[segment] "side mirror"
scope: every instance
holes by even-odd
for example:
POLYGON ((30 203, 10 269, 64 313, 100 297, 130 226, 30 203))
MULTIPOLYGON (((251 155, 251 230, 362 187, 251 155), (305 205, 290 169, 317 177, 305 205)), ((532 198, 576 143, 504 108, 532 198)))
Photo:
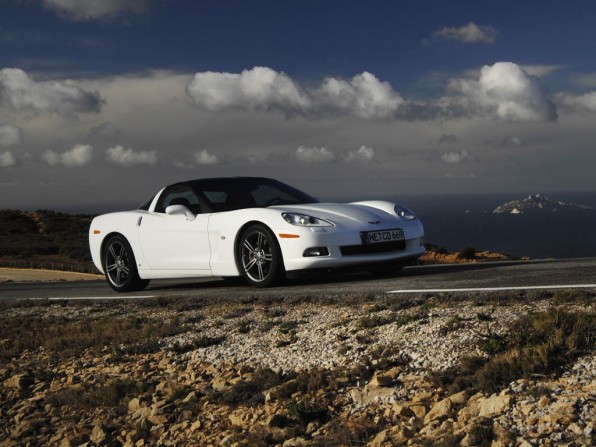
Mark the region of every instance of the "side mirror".
POLYGON ((196 216, 196 215, 191 212, 186 206, 182 205, 169 205, 165 210, 166 214, 169 215, 182 215, 186 216, 186 220, 191 221, 195 220, 196 216))

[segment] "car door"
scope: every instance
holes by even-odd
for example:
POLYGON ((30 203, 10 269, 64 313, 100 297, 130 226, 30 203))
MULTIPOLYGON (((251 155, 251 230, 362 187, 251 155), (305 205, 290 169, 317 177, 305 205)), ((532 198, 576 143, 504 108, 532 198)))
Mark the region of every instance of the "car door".
POLYGON ((143 216, 139 223, 139 242, 145 258, 151 270, 178 270, 182 271, 199 270, 203 273, 210 271, 210 252, 208 232, 208 223, 210 214, 201 212, 202 208, 199 198, 188 185, 174 185, 165 189, 159 197, 154 211, 143 216), (166 214, 165 209, 171 205, 184 205, 196 216, 192 221, 185 214, 166 214))

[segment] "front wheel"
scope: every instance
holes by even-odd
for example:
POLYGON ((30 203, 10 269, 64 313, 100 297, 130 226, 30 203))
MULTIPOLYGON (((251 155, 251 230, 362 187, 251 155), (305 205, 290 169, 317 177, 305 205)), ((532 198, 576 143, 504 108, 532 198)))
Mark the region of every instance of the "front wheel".
POLYGON ((106 278, 110 286, 115 290, 119 292, 126 292, 144 289, 149 283, 149 280, 143 280, 139 277, 134 254, 130 245, 123 236, 118 235, 112 237, 105 246, 103 259, 106 278))
POLYGON ((268 228, 262 225, 255 225, 250 227, 242 234, 238 250, 238 261, 240 270, 243 276, 248 283, 254 286, 262 288, 271 286, 280 281, 284 274, 284 269, 282 255, 274 236, 268 228))

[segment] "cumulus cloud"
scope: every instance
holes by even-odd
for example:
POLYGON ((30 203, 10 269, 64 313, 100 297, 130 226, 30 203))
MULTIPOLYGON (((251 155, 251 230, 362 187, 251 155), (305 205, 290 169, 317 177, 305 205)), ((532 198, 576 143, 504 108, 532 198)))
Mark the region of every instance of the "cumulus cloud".
POLYGON ((43 4, 49 9, 55 11, 61 16, 69 19, 78 21, 95 20, 108 20, 120 17, 124 15, 140 15, 145 14, 149 11, 151 4, 151 0, 42 0, 43 4))
POLYGON ((0 124, 0 147, 8 147, 17 146, 21 144, 22 138, 22 129, 16 126, 9 124, 0 124))
POLYGON ((574 112, 583 113, 596 113, 596 91, 591 92, 580 95, 576 95, 567 93, 560 93, 555 96, 556 103, 565 110, 572 113, 574 112))
POLYGON ((73 146, 70 150, 60 153, 50 150, 45 151, 42 155, 43 160, 52 166, 64 166, 70 168, 83 166, 88 164, 92 161, 93 147, 89 145, 81 144, 73 146))
POLYGON ((449 152, 442 155, 441 158, 442 161, 448 164, 459 164, 465 162, 469 157, 469 151, 464 149, 464 150, 457 152, 449 152))
POLYGON ((194 159, 197 165, 211 165, 216 164, 220 162, 219 158, 217 156, 210 154, 206 149, 194 154, 194 159))
POLYGON ((215 72, 208 72, 196 73, 194 77, 187 85, 186 90, 189 97, 198 105, 206 110, 215 111, 234 109, 247 110, 278 110, 290 115, 304 112, 309 106, 310 100, 305 92, 290 78, 282 72, 278 72, 266 67, 255 67, 239 74, 215 72))
POLYGON ((107 160, 116 165, 127 167, 144 164, 151 165, 155 165, 157 162, 157 151, 135 151, 130 148, 125 148, 121 145, 117 145, 106 150, 106 156, 107 160))
POLYGON ((69 84, 50 81, 42 81, 38 82, 30 78, 28 74, 21 69, 13 68, 0 69, 0 104, 9 107, 15 112, 36 114, 41 113, 55 113, 67 117, 74 116, 78 113, 100 112, 103 101, 97 92, 89 92, 69 84))
POLYGON ((510 62, 500 62, 490 66, 483 66, 478 80, 466 79, 458 79, 450 82, 450 91, 463 94, 461 98, 449 98, 451 109, 460 108, 459 113, 464 113, 469 115, 478 114, 486 114, 505 121, 516 122, 528 122, 551 121, 557 118, 555 105, 548 97, 546 89, 538 77, 529 74, 518 65, 510 62))
POLYGON ((325 79, 320 87, 312 93, 314 105, 322 111, 345 115, 353 114, 363 119, 391 118, 405 101, 391 86, 388 82, 382 82, 374 75, 368 72, 354 76, 350 81, 331 77, 325 79))
POLYGON ((300 86, 287 75, 265 67, 256 67, 238 74, 209 72, 197 73, 186 87, 187 94, 197 105, 205 110, 217 112, 230 110, 253 111, 279 111, 289 117, 297 115, 312 119, 335 117, 356 117, 367 120, 387 120, 426 121, 479 116, 511 122, 528 122, 551 121, 557 118, 556 108, 540 79, 516 64, 509 62, 499 62, 449 82, 447 96, 435 100, 419 101, 406 100, 387 82, 379 80, 373 73, 363 72, 348 80, 332 77, 325 78, 320 85, 308 88, 300 86))
POLYGON ((452 27, 444 27, 438 30, 433 33, 433 39, 440 39, 459 41, 466 44, 492 44, 495 42, 497 33, 495 29, 491 26, 479 26, 472 22, 470 22, 466 25, 458 28, 452 27))
POLYGON ((196 73, 194 77, 187 85, 186 90, 189 97, 201 108, 211 111, 240 110, 277 110, 288 116, 299 115, 314 118, 322 116, 347 115, 354 115, 365 119, 390 118, 404 101, 400 95, 394 91, 389 83, 380 81, 373 74, 366 72, 355 76, 349 81, 331 77, 325 79, 319 87, 312 89, 303 88, 285 74, 266 67, 256 67, 250 70, 244 70, 241 74, 208 72, 196 73))
POLYGON ((2 153, 0 153, 0 168, 4 168, 13 167, 17 165, 18 163, 16 158, 10 151, 6 151, 2 153))
POLYGON ((336 160, 335 154, 331 151, 324 147, 309 147, 301 146, 297 148, 295 155, 298 161, 306 163, 324 163, 331 162, 336 160))
POLYGON ((349 163, 354 162, 369 162, 373 160, 375 154, 373 148, 367 147, 363 145, 358 150, 349 152, 344 156, 344 160, 349 163))

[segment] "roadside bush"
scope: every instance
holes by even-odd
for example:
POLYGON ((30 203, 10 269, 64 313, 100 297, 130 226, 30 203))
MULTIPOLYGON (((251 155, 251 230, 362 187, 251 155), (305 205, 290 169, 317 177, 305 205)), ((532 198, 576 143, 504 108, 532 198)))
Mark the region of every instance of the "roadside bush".
POLYGON ((456 392, 469 388, 477 389, 489 393, 495 392, 512 381, 522 378, 529 378, 536 374, 552 374, 584 353, 594 349, 596 345, 596 313, 568 312, 562 309, 553 307, 544 312, 528 315, 519 319, 509 331, 510 335, 505 350, 501 349, 500 341, 498 347, 490 346, 492 350, 501 352, 488 359, 477 357, 465 357, 456 371, 450 371, 437 380, 442 384, 448 386, 449 392, 456 392))

